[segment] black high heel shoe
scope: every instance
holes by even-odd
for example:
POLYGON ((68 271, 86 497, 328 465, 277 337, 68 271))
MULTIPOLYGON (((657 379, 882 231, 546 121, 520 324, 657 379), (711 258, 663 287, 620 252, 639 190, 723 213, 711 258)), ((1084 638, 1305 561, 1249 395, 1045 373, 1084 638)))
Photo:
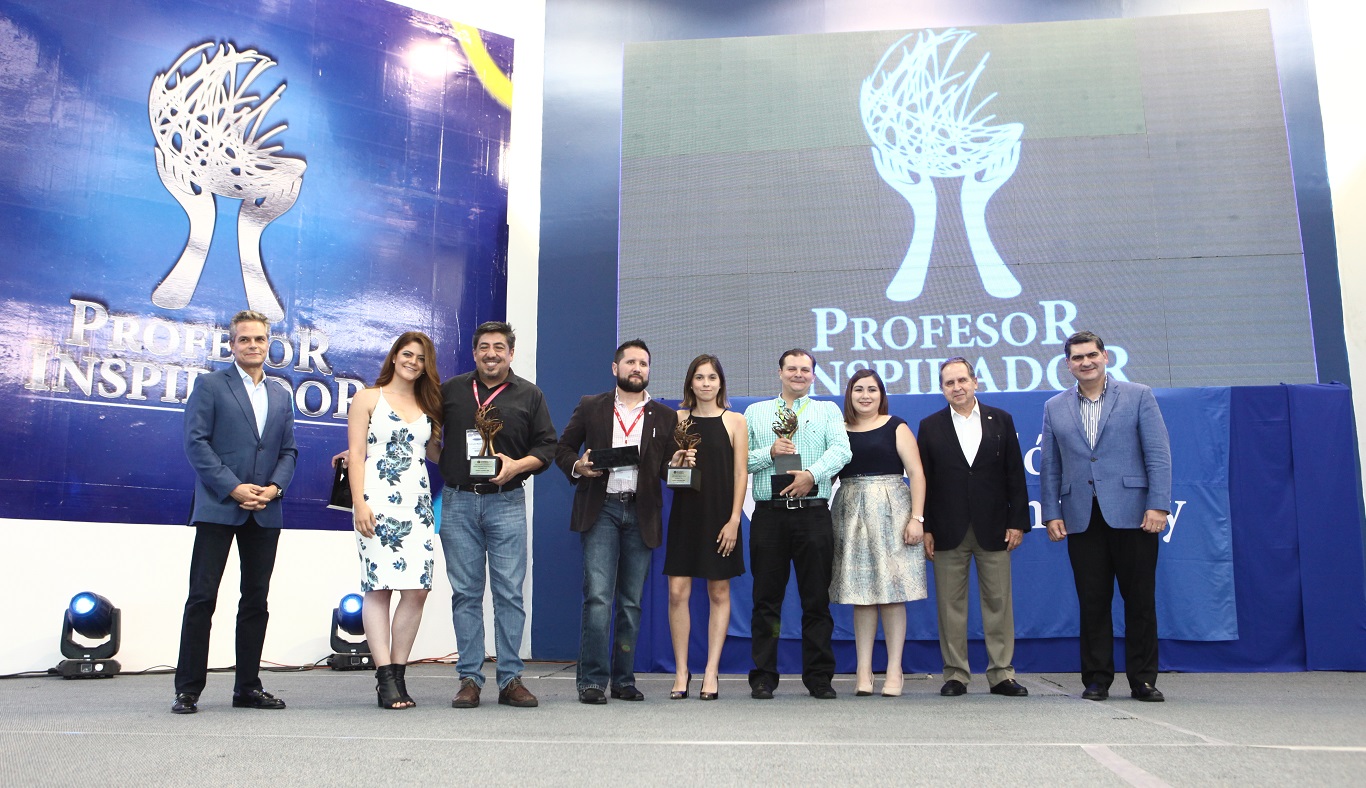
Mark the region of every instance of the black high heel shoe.
POLYGON ((414 699, 408 694, 405 677, 406 669, 406 663, 395 663, 391 665, 401 701, 405 703, 407 707, 411 708, 417 705, 414 699))
MULTIPOLYGON (((718 682, 717 691, 713 692, 702 691, 699 687, 699 692, 698 696, 699 700, 708 701, 719 700, 719 675, 718 677, 718 682)), ((705 683, 705 677, 704 675, 703 683, 705 683)))
POLYGON ((689 671, 684 689, 680 691, 670 691, 670 700, 687 699, 689 696, 689 688, 692 676, 691 672, 689 671))
POLYGON ((403 701, 397 682, 395 671, 395 665, 383 665, 376 668, 376 681, 377 700, 379 708, 394 710, 408 708, 402 705, 403 701))

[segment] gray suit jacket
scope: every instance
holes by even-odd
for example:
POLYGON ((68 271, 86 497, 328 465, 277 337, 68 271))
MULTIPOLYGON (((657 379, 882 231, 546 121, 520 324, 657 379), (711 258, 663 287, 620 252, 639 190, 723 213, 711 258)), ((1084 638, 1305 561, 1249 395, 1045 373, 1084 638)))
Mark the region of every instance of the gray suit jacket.
MULTIPOLYGON (((286 491, 294 473, 297 454, 293 429, 294 417, 291 397, 281 386, 267 385, 268 410, 264 435, 258 435, 254 413, 237 368, 235 364, 226 368, 198 376, 185 408, 184 441, 186 455, 197 476, 194 493, 191 521, 241 526, 249 515, 230 494, 238 484, 249 483, 264 486, 272 483, 286 491)), ((259 526, 277 528, 283 525, 280 500, 275 500, 254 515, 259 526)))
POLYGON ((1040 475, 1042 520, 1063 519, 1069 534, 1082 533, 1089 525, 1093 494, 1107 523, 1114 528, 1140 528, 1145 509, 1171 511, 1172 477, 1168 432, 1151 389, 1144 385, 1118 381, 1109 375, 1094 450, 1087 445, 1075 385, 1047 401, 1044 410, 1040 475))

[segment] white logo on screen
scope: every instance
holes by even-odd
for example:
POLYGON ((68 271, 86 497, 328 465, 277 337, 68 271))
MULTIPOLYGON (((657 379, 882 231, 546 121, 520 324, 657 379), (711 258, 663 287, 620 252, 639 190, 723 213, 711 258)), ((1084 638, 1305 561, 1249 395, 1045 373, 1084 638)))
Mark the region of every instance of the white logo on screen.
POLYGON ((956 58, 975 33, 951 28, 943 32, 923 31, 905 36, 888 49, 860 90, 860 112, 872 145, 871 151, 878 174, 909 202, 913 212, 913 229, 908 251, 885 293, 891 301, 912 301, 921 295, 925 284, 934 240, 937 206, 934 178, 962 178, 961 207, 971 252, 985 291, 998 299, 1019 296, 1023 288, 998 254, 985 225, 986 203, 1014 173, 1018 163, 1023 124, 987 125, 995 116, 977 117, 995 93, 973 105, 970 97, 991 53, 987 53, 965 79, 962 71, 954 71, 956 58), (899 52, 900 58, 894 67, 888 62, 899 52))
POLYGON ((279 155, 282 145, 266 143, 288 127, 283 123, 262 131, 265 116, 287 87, 282 83, 265 99, 248 92, 253 82, 276 62, 252 49, 238 52, 232 44, 207 42, 185 51, 166 73, 156 74, 148 99, 149 120, 156 140, 155 159, 161 182, 187 214, 190 226, 186 245, 172 269, 153 292, 152 303, 165 309, 182 309, 190 303, 203 271, 216 223, 216 196, 240 200, 237 231, 240 264, 249 307, 276 321, 283 319, 284 309, 266 276, 259 247, 265 226, 291 208, 299 194, 306 163, 301 159, 279 155), (182 68, 198 54, 198 65, 187 73, 182 68))

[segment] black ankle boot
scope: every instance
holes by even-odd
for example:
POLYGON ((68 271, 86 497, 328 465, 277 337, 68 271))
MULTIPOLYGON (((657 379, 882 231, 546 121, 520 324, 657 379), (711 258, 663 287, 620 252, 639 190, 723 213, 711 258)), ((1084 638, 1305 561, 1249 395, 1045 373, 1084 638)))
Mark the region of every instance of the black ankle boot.
POLYGON ((406 667, 406 663, 401 664, 397 663, 391 665, 391 666, 400 697, 400 699, 410 707, 417 706, 412 697, 408 694, 405 677, 406 667))
POLYGON ((378 707, 386 709, 397 709, 406 708, 402 705, 403 699, 398 686, 396 675, 395 665, 377 666, 376 673, 377 686, 376 686, 378 707))

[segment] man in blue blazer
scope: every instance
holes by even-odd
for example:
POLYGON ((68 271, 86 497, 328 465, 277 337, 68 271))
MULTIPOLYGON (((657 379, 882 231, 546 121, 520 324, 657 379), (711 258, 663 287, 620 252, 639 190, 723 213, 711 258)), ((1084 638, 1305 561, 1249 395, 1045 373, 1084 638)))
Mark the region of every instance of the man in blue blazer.
POLYGON ((1051 541, 1066 540, 1080 607, 1080 635, 1083 699, 1104 701, 1114 677, 1114 649, 1111 610, 1113 589, 1117 581, 1125 606, 1126 671, 1133 698, 1154 703, 1165 699, 1155 685, 1158 668, 1158 630, 1155 603, 1155 580, 1160 532, 1166 528, 1172 488, 1168 432, 1150 387, 1118 380, 1105 372, 1109 357, 1099 336, 1085 331, 1071 335, 1064 345, 1064 356, 1077 385, 1051 398, 1045 405, 1041 449, 1041 508, 1051 541))
POLYGON ((172 712, 182 714, 194 713, 206 680, 210 630, 220 583, 232 542, 236 537, 241 567, 241 595, 237 617, 234 707, 284 709, 284 702, 263 690, 258 671, 268 619, 267 599, 282 520, 280 501, 293 475, 297 458, 292 401, 286 389, 266 381, 263 370, 269 343, 269 319, 257 312, 241 311, 232 320, 230 335, 233 366, 197 377, 185 408, 185 453, 196 475, 191 521, 196 531, 189 576, 189 593, 185 604, 172 712))

